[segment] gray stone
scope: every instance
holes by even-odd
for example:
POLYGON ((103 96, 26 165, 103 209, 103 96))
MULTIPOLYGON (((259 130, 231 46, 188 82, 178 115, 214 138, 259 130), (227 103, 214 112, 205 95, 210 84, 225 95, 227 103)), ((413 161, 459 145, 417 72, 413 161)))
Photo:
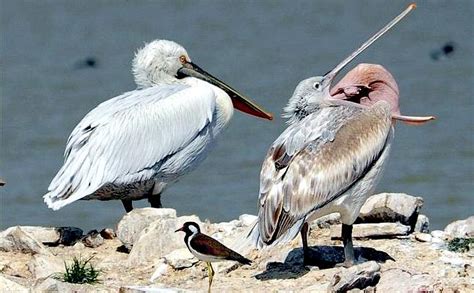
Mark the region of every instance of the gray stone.
POLYGON ((35 239, 29 234, 23 231, 20 226, 14 226, 16 227, 11 227, 4 231, 0 232, 0 251, 18 251, 24 253, 38 254, 37 253, 49 254, 49 253, 42 243, 35 239))
POLYGON ((100 235, 105 239, 109 239, 107 240, 114 239, 116 236, 116 234, 113 229, 109 228, 104 228, 104 229, 100 231, 100 235))
POLYGON ((341 224, 340 219, 340 214, 338 213, 331 213, 331 214, 321 217, 315 220, 311 223, 310 224, 310 229, 320 228, 321 229, 325 229, 330 228, 332 224, 333 225, 341 224))
POLYGON ((351 267, 335 274, 328 288, 328 292, 346 292, 349 290, 357 288, 362 289, 377 284, 380 278, 380 272, 381 266, 374 261, 370 261, 362 264, 351 267))
POLYGON ((28 268, 30 272, 31 272, 35 279, 47 278, 53 275, 64 271, 64 262, 58 258, 51 255, 37 255, 32 258, 28 264, 28 268))
POLYGON ((198 259, 197 259, 191 254, 187 248, 182 248, 173 251, 170 253, 164 256, 164 258, 165 262, 173 268, 178 270, 181 269, 188 268, 192 266, 198 262, 198 259))
POLYGON ((474 237, 474 216, 471 216, 466 219, 453 222, 446 226, 444 230, 450 237, 455 238, 469 238, 474 237))
POLYGON ((430 231, 430 227, 429 229, 430 224, 429 219, 426 215, 420 214, 419 214, 415 225, 414 232, 429 233, 430 231))
POLYGON ((411 273, 405 270, 396 268, 394 269, 389 269, 383 272, 379 281, 376 287, 376 292, 434 292, 433 284, 434 282, 433 278, 427 274, 417 274, 411 273))
POLYGON ((29 291, 29 289, 7 278, 0 274, 0 292, 7 292, 24 293, 28 293, 29 291))
POLYGON ((139 237, 141 232, 152 223, 157 220, 174 219, 176 218, 176 212, 174 209, 160 208, 144 208, 140 209, 134 209, 123 217, 118 224, 117 229, 117 236, 122 243, 126 248, 130 250, 139 237))
POLYGON ((405 225, 409 225, 414 230, 419 211, 423 205, 423 199, 420 197, 415 197, 401 193, 382 193, 371 196, 362 207, 360 213, 359 217, 355 223, 370 223, 393 222, 399 222, 405 225))
MULTIPOLYGON (((406 226, 399 223, 375 223, 373 224, 357 224, 353 225, 353 231, 352 238, 391 238, 397 236, 409 235, 410 227, 406 226)), ((331 226, 330 235, 332 239, 341 239, 341 233, 342 225, 331 226)))
POLYGON ((87 247, 94 248, 98 247, 104 243, 104 240, 100 233, 96 230, 90 230, 82 239, 82 243, 87 247))
POLYGON ((83 234, 83 230, 79 228, 75 227, 60 227, 56 228, 60 235, 60 238, 58 244, 66 245, 67 246, 71 246, 73 245, 82 238, 83 234))

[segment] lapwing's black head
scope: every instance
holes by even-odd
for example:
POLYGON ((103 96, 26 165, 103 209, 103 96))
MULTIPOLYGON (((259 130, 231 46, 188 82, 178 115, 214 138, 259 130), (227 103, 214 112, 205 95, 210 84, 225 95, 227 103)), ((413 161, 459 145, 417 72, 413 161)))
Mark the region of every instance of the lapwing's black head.
POLYGON ((194 234, 200 233, 200 228, 198 224, 194 222, 185 222, 182 227, 176 230, 175 232, 183 231, 186 235, 187 236, 196 235, 194 234))

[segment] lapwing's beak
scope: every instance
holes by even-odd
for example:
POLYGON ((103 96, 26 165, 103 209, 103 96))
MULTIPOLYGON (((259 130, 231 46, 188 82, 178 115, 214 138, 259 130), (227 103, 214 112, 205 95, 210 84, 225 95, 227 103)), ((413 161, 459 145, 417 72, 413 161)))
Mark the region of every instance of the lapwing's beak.
POLYGON ((181 228, 180 228, 176 230, 175 229, 175 233, 180 231, 184 231, 182 226, 181 228))
POLYGON ((220 88, 227 93, 230 97, 232 101, 234 108, 251 115, 270 120, 274 119, 271 113, 267 112, 255 103, 222 81, 205 71, 201 68, 195 64, 189 61, 183 62, 183 67, 178 70, 177 78, 192 77, 200 79, 210 83, 220 88))

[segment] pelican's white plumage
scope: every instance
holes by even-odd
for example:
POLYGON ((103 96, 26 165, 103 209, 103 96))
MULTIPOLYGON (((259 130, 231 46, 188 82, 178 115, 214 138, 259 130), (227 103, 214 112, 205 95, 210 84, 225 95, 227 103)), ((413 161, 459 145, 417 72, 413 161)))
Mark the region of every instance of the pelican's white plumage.
POLYGON ((226 92, 208 82, 192 77, 176 78, 183 65, 192 64, 184 48, 174 42, 159 40, 147 45, 137 53, 133 65, 133 70, 138 89, 128 92, 104 102, 87 114, 71 133, 66 147, 64 164, 52 181, 44 198, 47 205, 55 210, 79 199, 95 199, 106 200, 111 199, 134 200, 159 194, 166 185, 189 171, 205 158, 216 137, 232 117, 233 111, 232 100, 226 92))

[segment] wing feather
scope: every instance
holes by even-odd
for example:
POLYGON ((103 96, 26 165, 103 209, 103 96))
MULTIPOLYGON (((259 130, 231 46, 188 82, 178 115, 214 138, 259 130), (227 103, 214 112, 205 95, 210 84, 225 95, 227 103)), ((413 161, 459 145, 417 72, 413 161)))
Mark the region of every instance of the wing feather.
MULTIPOLYGON (((307 141, 292 157, 285 169, 276 170, 270 151, 262 166, 261 179, 259 221, 260 236, 265 243, 270 244, 281 236, 302 219, 306 217, 313 211, 322 207, 342 194, 363 176, 377 160, 384 149, 391 129, 390 105, 385 102, 379 102, 367 110, 352 110, 332 108, 333 114, 343 110, 342 117, 332 117, 330 124, 324 125, 331 130, 338 123, 341 127, 336 127, 335 135, 326 141, 322 133, 326 130, 316 129, 320 135, 315 135, 310 128, 307 136, 317 138, 307 141)), ((320 115, 307 118, 317 120, 326 119, 326 117, 320 115)))
POLYGON ((106 183, 115 183, 120 184, 149 179, 156 173, 157 164, 163 159, 189 145, 196 136, 211 122, 215 109, 215 95, 211 88, 199 86, 170 85, 153 87, 126 93, 101 104, 84 117, 70 135, 65 152, 65 161, 63 166, 52 181, 44 198, 49 207, 58 209, 69 203, 91 194, 106 183))

